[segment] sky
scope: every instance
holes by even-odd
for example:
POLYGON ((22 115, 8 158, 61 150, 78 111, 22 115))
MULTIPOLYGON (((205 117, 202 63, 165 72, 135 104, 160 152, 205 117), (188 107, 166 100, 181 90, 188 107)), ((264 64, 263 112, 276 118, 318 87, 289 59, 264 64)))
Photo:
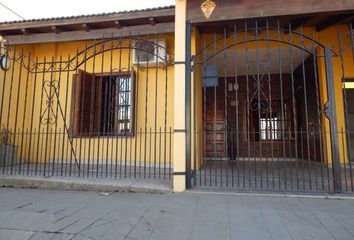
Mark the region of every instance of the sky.
MULTIPOLYGON (((175 4, 175 0, 100 0, 96 1, 88 0, 0 0, 0 3, 6 6, 21 16, 26 19, 33 19, 67 16, 113 12, 117 12, 122 11, 148 8, 173 5, 175 4)), ((21 20, 21 18, 0 5, 0 22, 12 21, 17 20, 21 20)))

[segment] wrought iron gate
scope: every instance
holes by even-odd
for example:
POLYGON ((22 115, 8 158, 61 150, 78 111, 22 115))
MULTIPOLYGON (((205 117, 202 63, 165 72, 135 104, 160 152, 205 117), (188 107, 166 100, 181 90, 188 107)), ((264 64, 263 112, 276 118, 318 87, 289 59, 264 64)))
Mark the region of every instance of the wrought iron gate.
POLYGON ((169 53, 168 39, 151 39, 139 36, 121 37, 123 36, 106 35, 101 39, 87 42, 76 48, 69 44, 57 44, 65 56, 34 56, 20 46, 8 46, 0 51, 9 64, 9 68, 1 71, 0 90, 0 125, 2 130, 0 148, 0 173, 11 175, 55 176, 113 178, 171 179, 172 169, 172 151, 173 127, 171 107, 173 103, 169 93, 173 86, 170 82, 173 55, 169 53))
POLYGON ((353 28, 348 26, 348 32, 338 32, 338 45, 329 47, 316 40, 315 33, 305 34, 302 26, 293 31, 291 24, 281 25, 278 20, 272 20, 238 22, 218 33, 203 34, 198 41, 201 46, 195 53, 190 55, 191 33, 191 24, 187 21, 187 71, 190 65, 190 70, 187 74, 187 84, 191 84, 191 103, 187 102, 187 112, 191 112, 190 132, 191 151, 187 153, 187 168, 190 184, 195 187, 234 189, 243 190, 333 192, 354 192, 352 145, 350 141, 353 134, 349 122, 346 86, 345 66, 354 66, 353 28), (341 117, 338 105, 343 106, 345 123, 341 117), (343 97, 335 93, 338 86, 343 89, 343 97))

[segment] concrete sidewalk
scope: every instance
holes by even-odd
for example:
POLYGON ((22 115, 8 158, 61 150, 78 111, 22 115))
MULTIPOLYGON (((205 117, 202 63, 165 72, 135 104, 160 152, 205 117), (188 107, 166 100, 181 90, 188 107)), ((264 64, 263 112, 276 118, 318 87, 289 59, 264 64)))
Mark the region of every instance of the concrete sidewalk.
POLYGON ((98 191, 121 192, 129 192, 152 193, 172 193, 170 180, 140 179, 121 179, 99 178, 60 177, 49 177, 13 175, 6 176, 0 174, 0 186, 6 187, 25 188, 32 188, 52 190, 77 191, 98 191))
POLYGON ((250 195, 246 196, 194 193, 170 194, 124 193, 101 194, 96 192, 73 192, 27 189, 0 188, 0 240, 26 239, 37 240, 41 239, 90 240, 129 239, 142 240, 147 239, 160 240, 221 240, 225 239, 256 240, 318 239, 322 240, 333 239, 340 239, 347 240, 354 239, 354 200, 336 200, 330 199, 271 197, 250 195))

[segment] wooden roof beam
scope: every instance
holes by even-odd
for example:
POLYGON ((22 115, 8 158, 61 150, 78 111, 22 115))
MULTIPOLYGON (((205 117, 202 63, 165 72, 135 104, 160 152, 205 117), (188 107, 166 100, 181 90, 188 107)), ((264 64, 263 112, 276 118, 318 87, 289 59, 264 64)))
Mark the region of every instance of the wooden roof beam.
POLYGON ((150 25, 154 26, 155 24, 156 26, 156 21, 154 17, 150 17, 149 19, 150 25))
POLYGON ((117 29, 121 29, 122 28, 122 24, 121 21, 117 20, 115 21, 115 25, 117 29))
POLYGON ((83 26, 82 27, 84 31, 89 32, 90 31, 90 27, 89 24, 85 23, 81 25, 83 26))
POLYGON ((50 27, 52 28, 53 32, 55 32, 57 34, 61 33, 63 30, 61 27, 55 26, 50 27))
POLYGON ((22 29, 21 30, 22 34, 25 35, 29 35, 32 33, 28 30, 30 29, 26 29, 24 28, 22 29))
POLYGON ((59 34, 57 34, 52 31, 49 33, 38 33, 33 32, 29 35, 8 35, 4 34, 4 38, 8 40, 9 44, 23 44, 42 43, 59 42, 76 41, 97 39, 110 32, 114 34, 113 37, 121 37, 145 35, 154 34, 161 34, 168 33, 173 34, 174 30, 174 23, 160 23, 152 27, 148 24, 143 25, 131 26, 124 27, 124 29, 119 30, 115 28, 110 28, 100 29, 92 28, 89 32, 85 32, 81 29, 76 31, 63 31, 59 34))
POLYGON ((316 29, 318 32, 328 28, 336 24, 339 24, 352 21, 354 18, 353 14, 344 14, 346 15, 329 16, 328 18, 321 22, 316 25, 316 29))

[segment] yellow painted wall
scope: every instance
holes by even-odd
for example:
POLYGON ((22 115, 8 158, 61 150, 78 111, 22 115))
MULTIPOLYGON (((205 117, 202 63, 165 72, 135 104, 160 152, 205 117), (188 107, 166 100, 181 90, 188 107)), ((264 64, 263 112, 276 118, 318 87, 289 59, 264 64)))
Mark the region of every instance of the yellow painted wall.
MULTIPOLYGON (((95 42, 76 42, 17 46, 16 56, 23 51, 26 56, 24 62, 16 62, 6 73, 0 69, 0 90, 4 97, 4 101, 0 100, 0 107, 2 105, 1 124, 18 133, 15 140, 20 150, 18 156, 22 151, 22 159, 30 162, 58 161, 62 159, 66 161, 73 158, 69 139, 65 127, 64 120, 59 110, 57 126, 55 124, 48 127, 49 134, 47 138, 47 125, 39 125, 39 119, 42 99, 42 80, 60 79, 60 104, 65 106, 65 99, 68 98, 66 109, 66 126, 70 126, 71 89, 74 72, 49 73, 43 74, 40 70, 44 66, 40 66, 37 74, 28 72, 26 66, 30 53, 32 68, 37 57, 39 62, 49 61, 67 60, 68 54, 72 58, 87 45, 91 45, 95 42), (37 134, 27 135, 18 134, 32 130, 37 134), (31 122, 33 100, 34 101, 33 122, 31 122), (62 134, 53 134, 55 129, 60 130, 62 134), (10 112, 8 111, 10 102, 10 112), (32 143, 32 148, 28 145, 32 143)), ((173 136, 168 133, 160 138, 160 134, 152 134, 151 141, 149 134, 137 134, 131 138, 74 138, 73 143, 73 152, 78 153, 76 157, 84 160, 97 161, 135 159, 135 147, 137 147, 137 161, 163 161, 166 148, 166 156, 172 155, 173 136), (156 158, 155 155, 155 135, 156 137, 156 158)), ((151 67, 149 74, 148 102, 145 95, 146 83, 146 69, 136 70, 139 77, 138 90, 138 106, 137 131, 155 132, 154 114, 155 110, 156 78, 156 71, 151 67), (145 123, 145 105, 147 101, 148 107, 147 125, 145 123)), ((164 132, 165 122, 165 88, 166 73, 168 81, 167 93, 168 97, 167 106, 167 131, 174 128, 174 93, 175 89, 174 74, 174 68, 171 64, 166 70, 162 68, 158 69, 157 106, 158 111, 157 120, 157 132, 161 127, 164 132)), ((315 32, 314 38, 328 47, 335 46, 334 51, 338 53, 338 31, 341 32, 344 50, 344 77, 353 79, 354 73, 352 53, 350 49, 350 40, 347 36, 348 27, 344 25, 337 25, 320 32, 315 32)), ((196 87, 196 109, 192 105, 192 113, 196 111, 196 128, 192 128, 193 132, 201 133, 203 131, 202 104, 201 67, 198 66, 192 76, 192 98, 196 87)), ((333 63, 336 91, 338 127, 340 131, 345 129, 342 88, 341 85, 342 71, 339 57, 335 55, 333 63)), ((86 62, 86 71, 98 73, 103 72, 110 72, 110 52, 97 55, 86 62), (102 68, 102 55, 104 60, 103 69, 102 68), (96 62, 94 69, 92 61, 96 62)), ((214 36, 210 34, 200 35, 195 27, 192 34, 192 54, 199 52, 203 44, 213 41, 214 36)), ((323 56, 318 58, 318 76, 320 80, 321 104, 323 105, 327 99, 326 92, 326 81, 323 56)), ((196 142, 196 146, 192 146, 193 160, 197 165, 191 167, 198 168, 202 158, 203 140, 201 134, 193 135, 192 143, 196 142)), ((173 62, 174 44, 175 39, 172 33, 164 36, 150 36, 149 39, 166 39, 171 57, 173 62)), ((342 163, 346 161, 345 155, 346 145, 339 135, 339 143, 342 163)), ((326 133, 325 138, 326 146, 324 153, 330 163, 330 136, 326 133)), ((258 42, 258 47, 262 48, 271 47, 278 47, 278 42, 258 42)), ((124 49, 121 67, 126 69, 128 65, 128 51, 124 49)), ((113 66, 119 66, 118 52, 114 50, 113 66)), ((315 30, 311 28, 304 28, 304 33, 310 37, 315 30)), ((323 116, 324 132, 329 132, 328 121, 323 116)), ((301 39, 293 35, 292 42, 299 44, 301 39)), ((225 42, 221 41, 216 45, 216 49, 222 49, 225 42)), ((247 43, 249 49, 256 48, 256 42, 247 43)), ((273 39, 277 39, 277 33, 273 31, 269 33, 273 39)), ((232 44, 234 40, 232 36, 226 40, 228 45, 232 44)), ((286 34, 281 34, 281 39, 287 40, 290 36, 286 34)), ((245 34, 238 34, 237 39, 245 38, 245 34)), ((304 45, 311 45, 310 40, 304 40, 304 45)), ((268 33, 262 32, 259 37, 265 37, 268 33)), ((53 109, 57 106, 55 97, 53 109)), ((282 42, 279 47, 287 47, 282 42)), ((211 50, 215 47, 211 45, 207 50, 211 50)), ((109 49, 109 42, 104 46, 109 49)), ((244 48, 243 44, 238 48, 244 48)), ((166 159, 172 162, 174 159, 166 159)), ((82 64, 80 69, 85 68, 82 64)))
MULTIPOLYGON (((7 122, 8 107, 3 107, 1 122, 11 130, 20 128, 20 133, 32 130, 33 134, 16 137, 15 142, 19 146, 18 157, 19 159, 22 151, 22 160, 33 162, 48 162, 74 159, 74 152, 78 160, 86 161, 104 161, 109 160, 128 161, 132 159, 143 162, 172 163, 171 154, 173 143, 173 119, 174 115, 173 96, 174 83, 173 78, 174 68, 171 64, 166 68, 161 67, 157 69, 154 67, 137 69, 132 63, 132 51, 127 49, 121 50, 114 50, 112 57, 110 51, 99 53, 100 49, 110 49, 112 43, 109 41, 104 45, 97 46, 95 56, 92 48, 87 54, 94 56, 80 65, 79 69, 100 75, 101 73, 118 72, 118 68, 123 70, 132 69, 136 72, 137 93, 137 102, 135 106, 137 127, 133 137, 115 137, 73 138, 72 143, 69 141, 67 128, 71 127, 71 110, 73 75, 79 71, 51 71, 43 73, 44 64, 39 64, 37 73, 33 72, 28 75, 28 82, 26 78, 27 70, 17 61, 14 65, 14 75, 11 69, 6 72, 4 102, 4 106, 8 106, 11 92, 11 111, 7 122), (45 91, 42 91, 44 82, 49 95, 48 83, 51 79, 57 81, 56 87, 60 84, 59 99, 54 96, 52 108, 56 113, 58 100, 62 109, 58 108, 57 122, 49 125, 39 123, 41 113, 46 115, 45 105, 47 97, 45 91), (16 105, 18 92, 19 94, 18 109, 16 105), (157 110, 156 129, 155 128, 155 114, 157 110), (33 122, 31 122, 32 108, 33 110, 33 122), (23 119, 25 119, 24 128, 22 128, 23 119), (167 134, 159 133, 165 131, 165 126, 167 134), (16 111, 18 120, 16 125, 16 111), (138 151, 135 156, 135 147, 138 151), (18 90, 20 80, 20 93, 18 90), (167 102, 164 100, 167 94, 167 102), (34 107, 31 106, 34 99, 34 107)), ((87 46, 93 45, 94 41, 78 42, 42 44, 23 46, 17 46, 16 56, 23 49, 27 61, 27 56, 31 53, 32 68, 37 58, 39 63, 47 62, 46 69, 51 68, 51 62, 57 62, 52 70, 59 69, 60 58, 64 67, 69 55, 72 60, 72 65, 76 65, 75 55, 87 46)), ((171 62, 173 62, 174 54, 174 39, 173 34, 167 34, 163 36, 159 35, 149 36, 149 39, 166 39, 171 62)), ((0 70, 0 90, 2 93, 5 72, 0 70)), ((78 61, 82 60, 83 54, 81 54, 78 61)), ((129 44, 127 40, 122 44, 129 44)), ((112 44, 118 44, 117 40, 112 44)))

